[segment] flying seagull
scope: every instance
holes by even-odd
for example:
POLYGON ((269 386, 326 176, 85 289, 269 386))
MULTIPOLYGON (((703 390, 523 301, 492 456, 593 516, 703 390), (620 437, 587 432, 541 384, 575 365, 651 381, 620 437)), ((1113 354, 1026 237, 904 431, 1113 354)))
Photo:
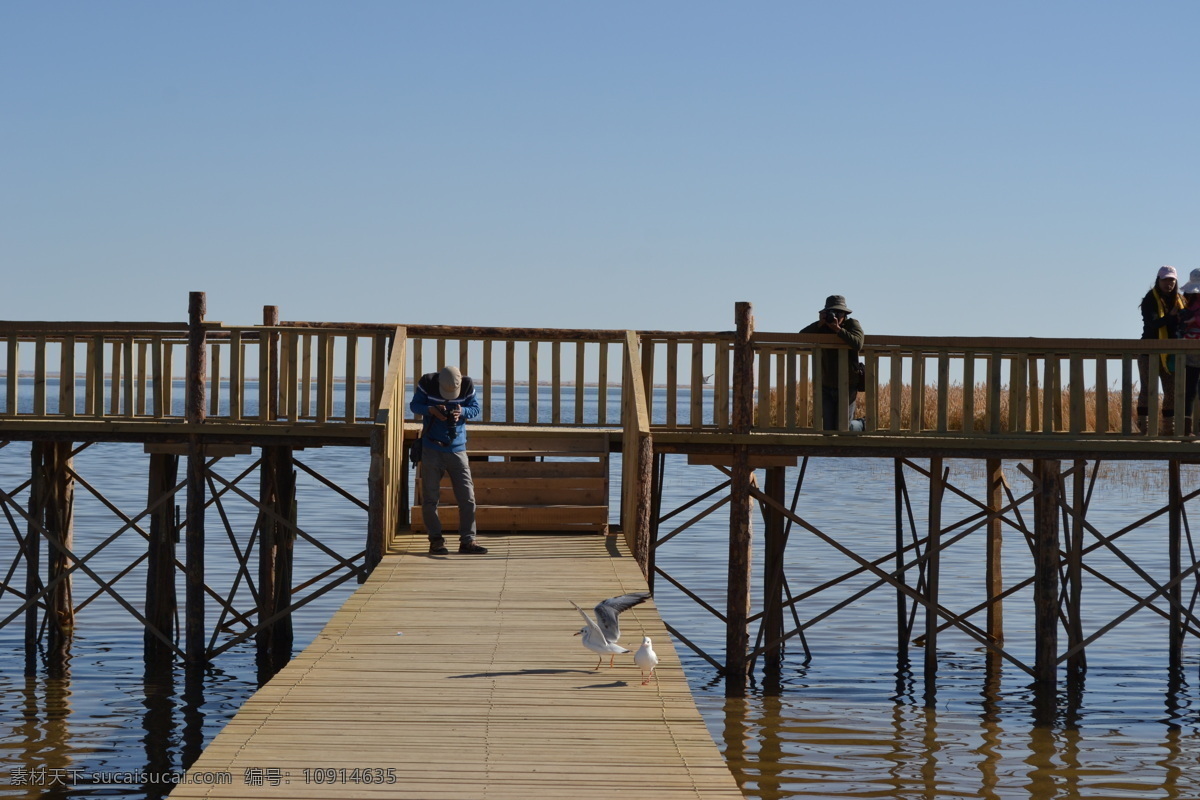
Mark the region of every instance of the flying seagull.
POLYGON ((595 606, 596 621, 592 620, 582 608, 572 600, 573 605, 584 619, 586 624, 574 635, 581 635, 583 646, 599 655, 596 669, 600 668, 603 654, 610 654, 610 668, 616 655, 631 652, 617 644, 620 634, 618 615, 622 612, 649 599, 650 593, 643 592, 626 594, 604 600, 595 606))
POLYGON ((651 638, 645 635, 641 646, 636 652, 634 656, 634 660, 641 670, 644 678, 642 685, 648 685, 650 676, 655 676, 656 683, 658 679, 654 674, 654 670, 659 660, 655 652, 652 647, 651 638))

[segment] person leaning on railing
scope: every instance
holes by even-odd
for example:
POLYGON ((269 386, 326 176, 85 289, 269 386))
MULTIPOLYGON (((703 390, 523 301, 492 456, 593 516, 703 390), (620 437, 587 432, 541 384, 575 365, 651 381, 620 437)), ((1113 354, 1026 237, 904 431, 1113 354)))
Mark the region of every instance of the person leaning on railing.
MULTIPOLYGON (((1178 337, 1179 312, 1184 308, 1184 300, 1177 290, 1177 272, 1173 266, 1162 266, 1158 271, 1155 284, 1142 299, 1140 306, 1143 323, 1142 339, 1173 339, 1178 337)), ((1169 436, 1174 433, 1174 404, 1175 382, 1174 359, 1162 353, 1159 374, 1162 391, 1162 433, 1169 436)), ((1142 435, 1147 432, 1148 416, 1147 392, 1149 377, 1149 354, 1143 354, 1138 357, 1140 385, 1137 401, 1137 428, 1142 435)))
POLYGON ((822 426, 824 430, 837 430, 837 425, 839 397, 847 398, 849 430, 864 430, 864 421, 855 417, 857 386, 855 367, 865 338, 863 328, 857 320, 848 318, 852 311, 847 307, 844 295, 827 296, 825 306, 819 313, 818 320, 801 329, 800 333, 835 334, 851 347, 848 375, 851 385, 842 387, 843 391, 839 393, 838 378, 839 348, 826 348, 822 350, 821 357, 822 426))

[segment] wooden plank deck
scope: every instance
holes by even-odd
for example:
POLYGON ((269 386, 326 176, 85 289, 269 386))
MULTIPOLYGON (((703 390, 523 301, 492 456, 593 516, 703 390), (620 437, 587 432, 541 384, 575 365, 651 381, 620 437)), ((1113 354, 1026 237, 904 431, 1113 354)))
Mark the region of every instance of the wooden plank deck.
POLYGON ((180 785, 171 798, 385 798, 526 800, 533 798, 592 800, 635 797, 742 798, 697 710, 672 645, 651 600, 622 614, 622 644, 633 649, 649 634, 660 657, 659 682, 644 686, 630 654, 593 672, 597 660, 572 634, 583 625, 569 598, 588 608, 607 596, 646 589, 641 573, 617 536, 585 535, 514 535, 481 537, 489 555, 428 557, 424 537, 407 536, 337 613, 311 645, 248 701, 193 765, 193 770, 228 770, 234 778, 229 786, 180 785), (395 783, 369 784, 350 781, 351 769, 392 770, 395 783), (246 769, 274 769, 288 784, 246 785, 246 769), (316 784, 314 769, 346 769, 348 780, 316 784))

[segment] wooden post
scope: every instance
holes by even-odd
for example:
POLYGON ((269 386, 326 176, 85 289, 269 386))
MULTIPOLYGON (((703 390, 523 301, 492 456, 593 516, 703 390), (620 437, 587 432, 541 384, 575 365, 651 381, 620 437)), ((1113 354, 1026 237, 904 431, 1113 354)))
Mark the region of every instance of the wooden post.
MULTIPOLYGON (((294 529, 277 523, 276 530, 276 577, 275 586, 277 611, 291 607, 295 534, 294 529)), ((277 481, 276 503, 278 514, 293 525, 297 524, 296 481, 293 459, 293 450, 289 447, 279 447, 275 459, 275 473, 277 481)), ((294 639, 292 618, 290 613, 276 622, 273 648, 278 669, 283 667, 290 658, 294 639)))
MULTIPOLYGON (((731 480, 730 530, 728 572, 725 688, 726 697, 741 697, 745 695, 747 676, 747 649, 748 641, 747 622, 750 607, 751 515, 749 448, 746 444, 733 445, 731 480)), ((750 432, 753 409, 753 352, 751 340, 753 329, 752 305, 748 302, 738 302, 736 306, 736 334, 734 351, 733 400, 733 433, 744 435, 750 432)))
MULTIPOLYGON (((274 672, 273 640, 271 627, 266 621, 276 612, 276 564, 277 550, 275 521, 264 512, 259 511, 257 523, 259 535, 258 584, 259 593, 258 622, 261 627, 256 634, 256 659, 260 676, 270 677, 274 672)), ((265 509, 276 510, 274 499, 275 467, 273 456, 274 447, 262 446, 260 450, 259 481, 259 500, 265 509)))
MULTIPOLYGON (((42 446, 45 457, 47 499, 44 521, 48 536, 69 552, 73 546, 73 516, 74 480, 69 474, 72 447, 70 442, 54 442, 42 446)), ((57 581, 47 595, 49 651, 61 659, 74 627, 74 610, 72 598, 72 583, 69 571, 72 565, 71 560, 59 547, 47 546, 47 586, 57 581)))
MULTIPOLYGON (((268 414, 268 419, 275 420, 279 418, 280 400, 280 333, 271 331, 260 344, 260 358, 267 358, 269 363, 268 372, 268 386, 258 388, 266 397, 260 397, 260 403, 267 402, 268 414)), ((263 326, 278 326, 280 321, 278 306, 265 305, 263 309, 263 326)))
MULTIPOLYGON (((28 503, 29 518, 26 529, 25 546, 26 571, 25 590, 27 599, 38 595, 41 587, 40 574, 40 558, 42 543, 42 534, 39 528, 44 519, 46 484, 44 468, 44 452, 50 445, 36 441, 31 444, 30 459, 31 475, 28 503)), ((25 676, 33 676, 37 673, 38 615, 40 603, 31 601, 25 610, 25 676)))
MULTIPOLYGON (((1071 526, 1067 550, 1067 629, 1068 649, 1072 650, 1083 642, 1082 607, 1082 573, 1086 460, 1075 460, 1072 482, 1073 496, 1071 526)), ((1082 679, 1087 667, 1084 652, 1081 648, 1067 659, 1067 678, 1069 684, 1076 683, 1082 679)))
POLYGON ((658 454, 653 456, 653 460, 651 480, 652 491, 651 498, 651 513, 649 523, 649 539, 647 547, 646 570, 646 578, 649 591, 654 592, 656 572, 656 554, 658 542, 661 508, 663 478, 665 467, 665 454, 658 454))
MULTIPOLYGON (((638 438, 638 450, 636 456, 638 460, 636 495, 636 505, 634 517, 637 558, 645 576, 649 579, 649 569, 650 534, 653 502, 652 495, 654 454, 652 437, 648 434, 638 438)), ((633 379, 640 380, 642 376, 634 376, 633 379)))
POLYGON ((939 618, 937 612, 939 581, 941 517, 941 510, 944 488, 942 456, 931 457, 929 466, 930 478, 928 524, 928 534, 926 546, 926 596, 924 650, 924 704, 927 709, 936 706, 937 648, 937 634, 939 626, 939 618))
MULTIPOLYGON (((899 584, 906 584, 905 569, 904 491, 903 460, 897 457, 894 461, 894 500, 896 579, 899 584)), ((896 595, 897 655, 899 666, 898 672, 908 667, 909 660, 908 597, 904 592, 897 589, 896 595)), ((892 419, 896 419, 895 413, 892 419)))
MULTIPOLYGON (((177 606, 175 572, 177 533, 175 526, 175 499, 162 500, 163 496, 173 492, 177 480, 179 461, 178 455, 154 453, 150 457, 147 502, 149 508, 162 501, 150 514, 145 610, 147 622, 170 639, 174 632, 177 606)), ((161 639, 147 630, 144 634, 144 658, 148 671, 165 669, 173 660, 172 652, 161 639)))
MULTIPOLYGON (((196 665, 205 662, 205 572, 204 568, 205 450, 202 438, 198 433, 191 433, 188 438, 186 566, 185 600, 186 604, 185 635, 185 653, 188 664, 196 665)), ((206 295, 202 292, 191 292, 189 296, 189 327, 185 383, 186 389, 186 421, 192 425, 200 425, 205 421, 206 397, 206 334, 203 326, 206 309, 206 295)))
MULTIPOLYGON (((365 563, 365 571, 359 575, 358 582, 363 583, 382 559, 388 538, 396 532, 385 530, 388 523, 386 511, 389 501, 386 493, 391 490, 387 483, 390 470, 385 470, 388 456, 388 443, 385 431, 377 426, 370 433, 370 465, 368 475, 369 508, 365 563)), ((407 461, 407 450, 401 448, 401 461, 407 461)), ((390 415, 390 409, 383 412, 390 415)), ((392 464, 393 470, 399 465, 392 464)), ((406 506, 402 512, 407 514, 406 506)))
POLYGON ((988 511, 992 515, 986 527, 986 560, 987 632, 993 643, 1004 645, 1003 615, 1002 523, 998 515, 1004 503, 1004 480, 1001 459, 986 459, 987 501, 988 511))
MULTIPOLYGON (((764 580, 762 638, 765 646, 764 655, 764 672, 773 678, 768 684, 778 689, 783 659, 782 637, 784 633, 783 588, 785 546, 785 518, 780 509, 769 505, 764 508, 766 518, 764 528, 764 580)), ((766 470, 765 493, 782 506, 785 502, 786 467, 771 467, 766 470)))
MULTIPOLYGON (((1172 676, 1179 676, 1182 671, 1182 657, 1184 634, 1181 571, 1182 545, 1182 521, 1183 505, 1180 475, 1180 462, 1177 458, 1168 461, 1169 471, 1169 537, 1168 546, 1170 587, 1167 594, 1170 603, 1169 618, 1169 670, 1172 676)), ((1177 413, 1176 420, 1182 416, 1177 413)), ((1177 428, 1177 434, 1182 432, 1177 428)))
MULTIPOLYGON (((259 555, 259 630, 256 635, 258 669, 260 680, 268 678, 285 665, 290 658, 293 641, 293 628, 290 613, 270 622, 271 618, 291 605, 291 594, 294 532, 267 513, 259 513, 260 542, 259 555)), ((280 517, 294 521, 295 477, 291 447, 269 446, 262 448, 260 470, 260 503, 280 517)))
POLYGON ((1057 679, 1058 622, 1059 602, 1059 510, 1058 499, 1061 479, 1059 460, 1035 459, 1033 469, 1037 484, 1035 497, 1034 530, 1035 677, 1035 682, 1044 688, 1053 687, 1057 679))

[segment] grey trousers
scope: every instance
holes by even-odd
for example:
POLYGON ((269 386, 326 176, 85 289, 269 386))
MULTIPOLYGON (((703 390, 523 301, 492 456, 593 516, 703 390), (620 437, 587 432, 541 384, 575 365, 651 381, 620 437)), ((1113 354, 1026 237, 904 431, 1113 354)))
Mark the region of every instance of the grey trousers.
MULTIPOLYGON (((837 387, 822 387, 822 400, 823 430, 837 430, 837 403, 839 402, 838 391, 837 387)), ((864 429, 864 422, 855 419, 857 393, 853 393, 848 402, 848 431, 860 431, 864 429)))
POLYGON ((422 515, 430 540, 441 540, 443 536, 441 523, 437 513, 439 503, 440 485, 443 474, 449 475, 459 510, 459 535, 461 542, 472 541, 476 538, 475 512, 476 508, 472 477, 466 452, 450 453, 438 451, 426 446, 423 451, 420 467, 420 475, 422 483, 422 515))

